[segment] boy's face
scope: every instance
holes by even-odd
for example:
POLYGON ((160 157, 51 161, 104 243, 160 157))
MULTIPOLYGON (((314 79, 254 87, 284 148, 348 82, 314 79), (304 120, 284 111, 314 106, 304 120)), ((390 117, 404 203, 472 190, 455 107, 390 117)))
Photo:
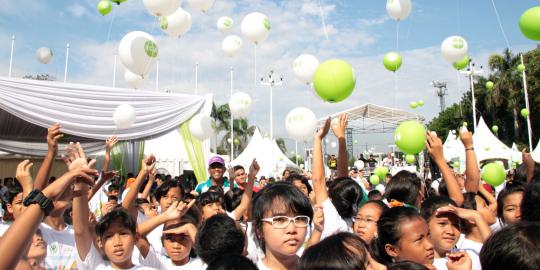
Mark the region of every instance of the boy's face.
POLYGON ((221 203, 219 202, 213 202, 215 203, 211 203, 204 205, 201 209, 202 219, 204 220, 208 219, 213 216, 219 214, 225 213, 225 211, 223 208, 221 203))
POLYGON ((106 256, 111 262, 113 264, 119 267, 128 268, 132 266, 132 263, 131 259, 136 240, 136 236, 127 228, 118 221, 113 221, 109 227, 105 232, 101 238, 100 246, 101 246, 106 256))
POLYGON ((193 245, 193 243, 189 235, 187 233, 183 234, 163 234, 163 246, 167 254, 170 258, 173 263, 180 265, 186 263, 189 259, 189 255, 193 245))
POLYGON ((246 182, 247 174, 246 174, 244 169, 239 169, 235 171, 235 179, 238 185, 239 184, 244 184, 246 182))
POLYGON ((16 219, 20 216, 24 209, 25 208, 23 204, 23 193, 21 192, 14 197, 11 203, 6 205, 7 207, 7 211, 12 214, 14 219, 16 219))
POLYGON ((434 216, 428 222, 430 237, 433 242, 435 250, 439 255, 444 256, 448 251, 454 247, 459 239, 460 235, 459 226, 459 219, 455 215, 451 214, 444 214, 440 215, 434 216))
POLYGON ((111 190, 108 194, 108 196, 113 196, 118 197, 119 193, 119 190, 111 190))
POLYGON ((161 207, 161 212, 165 212, 174 201, 179 201, 181 198, 181 191, 179 187, 173 187, 169 189, 167 193, 160 198, 159 203, 161 207))

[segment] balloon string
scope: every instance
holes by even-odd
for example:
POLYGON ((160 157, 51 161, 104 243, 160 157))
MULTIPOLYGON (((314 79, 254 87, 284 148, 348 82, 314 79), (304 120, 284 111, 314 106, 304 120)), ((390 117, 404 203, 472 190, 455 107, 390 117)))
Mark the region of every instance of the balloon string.
POLYGON ((318 0, 319 8, 319 10, 323 27, 324 34, 326 38, 326 40, 329 40, 328 34, 325 21, 323 9, 322 7, 321 0, 318 0))
POLYGON ((256 86, 257 84, 257 44, 255 44, 254 53, 254 82, 256 86))
POLYGON ((399 28, 400 22, 398 19, 396 26, 396 52, 399 53, 399 28))
POLYGON ((110 39, 110 38, 112 27, 115 17, 115 13, 116 13, 115 9, 113 9, 113 14, 112 12, 111 20, 109 26, 107 37, 107 43, 110 39))
MULTIPOLYGON (((153 31, 154 31, 159 20, 158 16, 157 18, 152 25, 152 27, 150 32, 151 34, 149 35, 153 36, 153 31)), ((159 39, 156 43, 157 49, 158 47, 158 56, 159 54, 159 46, 163 37, 163 35, 160 35, 159 39)), ((148 58, 146 65, 144 70, 147 70, 150 64, 151 60, 151 58, 148 58)), ((157 80, 157 75, 156 78, 157 80)), ((144 76, 143 77, 144 79, 144 76)))
POLYGON ((493 0, 491 0, 495 13, 498 23, 504 39, 506 43, 508 49, 511 49, 510 44, 507 37, 501 22, 499 14, 495 4, 493 0))
POLYGON ((461 11, 460 4, 460 0, 456 0, 457 8, 457 20, 458 34, 461 35, 461 18, 460 9, 461 11))
MULTIPOLYGON (((458 93, 460 99, 462 95, 461 86, 461 79, 459 70, 456 70, 457 81, 458 87, 458 93)), ((459 102, 460 116, 463 117, 462 104, 462 102, 459 102)))
POLYGON ((398 84, 397 71, 398 70, 394 71, 394 91, 393 106, 395 109, 396 105, 397 96, 398 88, 398 84))

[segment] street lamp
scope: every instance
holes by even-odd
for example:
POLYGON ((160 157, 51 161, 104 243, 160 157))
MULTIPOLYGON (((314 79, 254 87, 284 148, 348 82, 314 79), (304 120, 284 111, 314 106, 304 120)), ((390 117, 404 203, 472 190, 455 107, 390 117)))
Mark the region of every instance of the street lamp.
POLYGON ((283 76, 280 75, 276 73, 272 70, 271 69, 266 77, 261 77, 260 82, 261 85, 266 86, 270 86, 270 118, 269 116, 270 122, 270 141, 274 140, 273 139, 273 87, 276 86, 282 86, 283 84, 283 76))

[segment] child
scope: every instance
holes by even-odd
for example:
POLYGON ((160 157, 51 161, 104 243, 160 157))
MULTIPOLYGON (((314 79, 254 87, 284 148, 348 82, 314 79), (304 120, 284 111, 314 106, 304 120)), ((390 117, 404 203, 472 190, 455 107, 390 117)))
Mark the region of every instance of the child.
POLYGON ((378 238, 376 239, 374 252, 379 262, 389 265, 390 263, 408 260, 431 267, 434 259, 434 252, 433 245, 429 237, 429 229, 427 223, 417 211, 416 209, 409 207, 393 207, 382 214, 377 223, 378 238))
POLYGON ((498 194, 497 199, 497 215, 500 221, 504 225, 511 225, 516 223, 521 220, 521 205, 525 189, 521 183, 515 182, 508 182, 503 190, 498 194))
POLYGON ((383 202, 379 201, 369 201, 362 205, 355 217, 353 228, 354 233, 362 239, 366 244, 370 245, 373 240, 377 237, 377 222, 384 211, 389 208, 383 202))
POLYGON ((224 214, 216 214, 203 222, 199 228, 196 237, 195 246, 195 250, 197 254, 206 265, 210 264, 215 260, 221 256, 236 255, 245 255, 245 237, 244 233, 238 224, 231 218, 224 214))
POLYGON ((304 243, 307 231, 313 216, 313 209, 307 197, 298 189, 286 182, 277 182, 267 186, 257 193, 254 199, 251 210, 257 242, 264 252, 264 257, 258 260, 257 265, 261 270, 266 269, 293 269, 297 263, 299 258, 297 253, 304 243))

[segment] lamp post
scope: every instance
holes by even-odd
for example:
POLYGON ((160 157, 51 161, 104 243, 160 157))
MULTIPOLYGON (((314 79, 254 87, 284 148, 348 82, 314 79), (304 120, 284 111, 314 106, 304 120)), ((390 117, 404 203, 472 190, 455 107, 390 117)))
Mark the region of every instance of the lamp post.
POLYGON ((283 84, 283 76, 280 75, 276 73, 272 70, 271 69, 266 77, 261 77, 260 82, 261 85, 266 86, 270 86, 270 113, 269 117, 270 121, 270 141, 274 140, 273 139, 273 87, 276 86, 282 86, 283 84))
POLYGON ((476 69, 474 63, 472 63, 472 59, 470 59, 469 64, 469 68, 468 66, 467 70, 461 71, 460 72, 465 75, 469 78, 471 93, 472 100, 473 128, 474 132, 476 129, 477 124, 476 113, 475 95, 474 90, 474 76, 478 76, 483 74, 482 67, 480 65, 480 69, 476 69))

